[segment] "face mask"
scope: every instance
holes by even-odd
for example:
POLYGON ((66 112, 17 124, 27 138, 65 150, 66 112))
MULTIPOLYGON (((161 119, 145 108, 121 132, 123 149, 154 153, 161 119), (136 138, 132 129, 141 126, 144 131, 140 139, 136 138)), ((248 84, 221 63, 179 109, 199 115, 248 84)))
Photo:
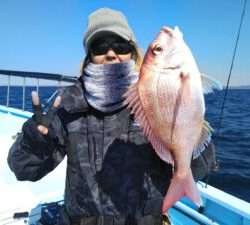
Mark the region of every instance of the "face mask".
POLYGON ((100 111, 109 113, 117 110, 123 108, 123 94, 128 90, 129 86, 137 82, 138 78, 138 73, 135 68, 135 64, 134 60, 129 60, 124 62, 113 64, 96 64, 90 63, 84 68, 82 77, 84 85, 84 94, 86 99, 91 106, 96 109, 100 111))

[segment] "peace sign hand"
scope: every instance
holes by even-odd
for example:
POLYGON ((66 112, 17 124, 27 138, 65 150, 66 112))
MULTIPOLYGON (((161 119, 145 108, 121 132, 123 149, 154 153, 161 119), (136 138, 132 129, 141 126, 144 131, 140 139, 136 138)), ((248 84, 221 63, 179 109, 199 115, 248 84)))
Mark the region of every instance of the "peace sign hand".
POLYGON ((38 124, 38 129, 43 135, 47 135, 49 130, 48 129, 55 116, 59 106, 61 102, 61 97, 59 96, 56 98, 54 102, 52 107, 50 109, 47 114, 43 114, 43 110, 37 92, 33 91, 32 90, 31 96, 32 94, 32 106, 34 115, 34 119, 38 124))

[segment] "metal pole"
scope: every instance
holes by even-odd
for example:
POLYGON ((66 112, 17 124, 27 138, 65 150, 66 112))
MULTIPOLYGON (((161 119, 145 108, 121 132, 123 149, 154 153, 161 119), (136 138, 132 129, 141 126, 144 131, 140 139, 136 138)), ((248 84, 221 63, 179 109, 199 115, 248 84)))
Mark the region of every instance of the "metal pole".
POLYGON ((37 78, 37 85, 36 90, 39 96, 39 78, 37 78))
POLYGON ((10 75, 8 76, 8 80, 7 93, 7 107, 9 107, 9 103, 10 93, 10 75))
POLYGON ((23 102, 22 109, 24 112, 25 108, 25 92, 26 80, 24 76, 23 81, 23 102))

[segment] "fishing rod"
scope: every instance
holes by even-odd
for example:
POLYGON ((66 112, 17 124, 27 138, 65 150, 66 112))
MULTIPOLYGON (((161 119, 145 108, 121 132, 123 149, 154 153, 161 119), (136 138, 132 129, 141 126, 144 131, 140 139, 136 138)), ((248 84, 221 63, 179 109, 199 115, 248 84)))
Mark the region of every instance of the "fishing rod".
MULTIPOLYGON (((216 135, 217 139, 215 139, 215 140, 216 145, 219 138, 220 130, 222 122, 223 115, 225 106, 226 99, 228 92, 229 85, 231 77, 232 71, 234 64, 235 57, 238 45, 240 35, 242 26, 243 18, 245 14, 246 4, 247 4, 247 0, 245 0, 242 12, 239 26, 236 40, 234 48, 233 55, 230 67, 229 73, 225 90, 225 95, 224 93, 223 101, 220 114, 219 121, 218 123, 216 135)), ((215 170, 218 170, 219 166, 219 162, 217 161, 216 160, 214 167, 215 170)), ((206 181, 206 187, 210 178, 210 175, 208 175, 208 177, 206 181)))
POLYGON ((222 120, 224 109, 226 99, 228 91, 229 84, 231 76, 234 63, 236 52, 238 44, 240 34, 242 25, 243 18, 245 14, 245 11, 247 0, 245 0, 243 9, 242 13, 239 27, 236 41, 235 45, 232 59, 229 73, 227 81, 227 83, 223 100, 220 116, 219 122, 218 124, 216 136, 218 137, 219 135, 220 130, 221 126, 222 120))

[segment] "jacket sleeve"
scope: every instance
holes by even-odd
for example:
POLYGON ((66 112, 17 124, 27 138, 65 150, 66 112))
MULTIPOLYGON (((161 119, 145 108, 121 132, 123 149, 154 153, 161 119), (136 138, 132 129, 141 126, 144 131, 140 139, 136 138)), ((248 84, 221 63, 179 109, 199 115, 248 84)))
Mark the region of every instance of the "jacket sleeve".
POLYGON ((63 159, 66 153, 67 143, 66 132, 57 114, 52 122, 51 126, 49 128, 49 132, 47 135, 43 135, 38 131, 37 127, 37 123, 31 118, 25 122, 22 128, 22 132, 18 136, 16 140, 10 149, 7 160, 10 168, 14 173, 18 180, 23 180, 36 181, 40 179, 55 168, 63 159))

